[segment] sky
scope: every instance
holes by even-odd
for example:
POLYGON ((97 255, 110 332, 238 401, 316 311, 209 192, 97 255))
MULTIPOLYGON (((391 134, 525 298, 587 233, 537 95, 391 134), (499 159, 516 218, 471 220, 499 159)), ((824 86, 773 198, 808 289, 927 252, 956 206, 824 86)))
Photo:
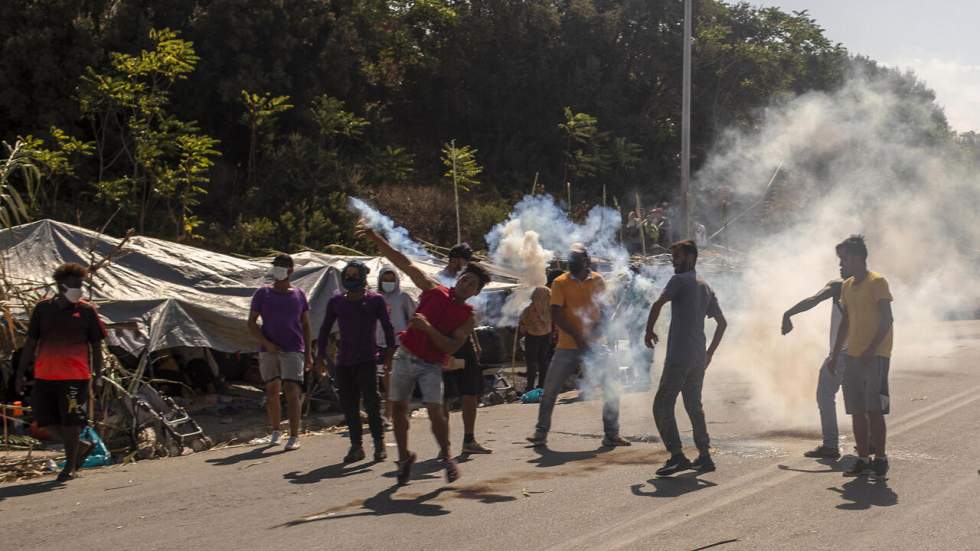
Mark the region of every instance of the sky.
POLYGON ((749 0, 752 4, 778 7, 786 11, 807 11, 825 30, 825 34, 832 40, 840 43, 852 53, 865 55, 883 64, 912 70, 936 92, 938 102, 943 106, 950 124, 957 132, 980 131, 980 39, 977 32, 977 23, 980 19, 980 0, 940 0, 933 2, 918 0, 749 0))

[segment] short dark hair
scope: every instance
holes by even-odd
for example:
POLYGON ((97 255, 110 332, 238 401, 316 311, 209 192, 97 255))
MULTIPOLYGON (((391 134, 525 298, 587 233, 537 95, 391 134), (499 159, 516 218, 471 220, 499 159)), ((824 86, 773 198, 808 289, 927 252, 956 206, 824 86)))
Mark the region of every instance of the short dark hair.
POLYGON ((863 235, 855 234, 850 236, 836 246, 836 253, 841 256, 845 255, 856 256, 866 260, 868 255, 865 239, 863 235))
POLYGON ((674 243, 670 246, 671 250, 679 249, 687 255, 693 256, 696 262, 698 255, 698 251, 697 244, 692 240, 683 240, 674 243))
POLYGON ((477 262, 470 262, 464 270, 463 273, 471 273, 479 279, 481 289, 487 285, 491 281, 491 277, 488 271, 481 265, 477 262))
POLYGON ((448 256, 448 258, 460 258, 469 261, 473 255, 473 251, 469 244, 465 242, 457 244, 450 249, 448 256))
POLYGON ((290 255, 286 254, 279 254, 274 257, 272 264, 275 266, 290 268, 294 268, 294 261, 290 255))
POLYGON ((53 274, 54 281, 59 284, 64 283, 68 278, 75 277, 82 279, 86 278, 88 274, 87 269, 79 264, 75 263, 65 263, 56 268, 53 274))

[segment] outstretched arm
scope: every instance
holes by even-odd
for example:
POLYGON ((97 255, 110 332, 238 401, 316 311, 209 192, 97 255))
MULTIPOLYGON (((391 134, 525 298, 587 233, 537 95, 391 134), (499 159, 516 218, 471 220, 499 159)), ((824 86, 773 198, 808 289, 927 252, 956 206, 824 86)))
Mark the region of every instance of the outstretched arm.
POLYGON ((430 279, 424 272, 417 267, 403 254, 395 249, 384 239, 362 221, 358 223, 355 236, 371 240, 377 247, 383 256, 387 259, 397 268, 409 277, 413 284, 423 292, 434 288, 437 284, 434 280, 430 279))
POLYGON ((792 316, 809 310, 826 300, 840 295, 841 283, 838 279, 827 283, 827 285, 816 294, 801 301, 785 312, 782 321, 782 334, 786 335, 794 329, 791 321, 792 316))

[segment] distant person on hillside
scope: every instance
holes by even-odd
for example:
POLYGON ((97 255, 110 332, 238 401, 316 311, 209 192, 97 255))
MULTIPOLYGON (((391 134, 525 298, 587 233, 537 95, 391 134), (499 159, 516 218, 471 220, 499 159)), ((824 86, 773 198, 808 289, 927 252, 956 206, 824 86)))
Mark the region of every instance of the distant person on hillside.
POLYGON ((93 378, 98 381, 102 375, 103 359, 101 344, 106 335, 104 327, 93 304, 82 299, 82 285, 88 271, 78 264, 68 263, 58 267, 52 275, 57 287, 57 295, 37 303, 31 315, 26 339, 15 379, 15 389, 18 394, 23 392, 26 370, 33 364, 35 380, 31 404, 38 425, 49 430, 63 441, 66 459, 65 464, 56 480, 63 482, 74 479, 85 458, 95 447, 95 443, 80 439, 81 430, 87 425, 87 401, 89 397, 89 386, 93 378))
MULTIPOLYGON (((385 364, 385 359, 396 350, 399 343, 398 335, 407 329, 409 321, 414 314, 416 306, 416 302, 409 294, 402 291, 398 271, 389 266, 383 266, 380 271, 378 279, 378 289, 386 303, 388 312, 395 336, 395 350, 389 350, 387 342, 387 338, 382 327, 378 326, 376 336, 376 340, 378 347, 378 361, 379 365, 385 364)), ((385 408, 384 417, 389 423, 391 418, 391 404, 388 398, 388 390, 390 386, 390 363, 386 363, 383 376, 385 408)))
POLYGON ((468 263, 459 275, 453 288, 447 288, 428 276, 404 255, 393 248, 387 241, 361 222, 356 231, 358 237, 371 240, 386 258, 422 291, 416 311, 407 330, 400 335, 400 344, 393 363, 389 395, 392 401, 395 435, 399 452, 397 479, 399 484, 405 484, 410 480, 412 468, 418 456, 408 448, 408 435, 409 429, 408 404, 416 384, 419 385, 434 435, 439 446, 439 457, 445 470, 448 483, 457 480, 460 475, 458 467, 450 452, 449 428, 443 407, 443 387, 442 370, 449 362, 450 355, 458 351, 472 334, 474 326, 473 307, 465 303, 467 299, 477 295, 490 280, 489 274, 478 263, 468 263))
MULTIPOLYGON (((815 458, 836 459, 840 458, 838 425, 836 406, 836 395, 841 386, 844 367, 844 358, 842 354, 826 358, 819 371, 816 398, 821 421, 823 443, 814 449, 804 453, 804 457, 815 458)), ((852 275, 841 265, 840 272, 841 279, 831 280, 816 294, 799 302, 783 314, 781 333, 785 335, 794 330, 791 317, 810 310, 826 300, 831 299, 830 351, 833 351, 842 321, 843 309, 840 302, 842 283, 852 275)))
POLYGON ((384 334, 386 351, 383 362, 388 372, 397 346, 386 303, 382 295, 367 290, 368 266, 357 260, 348 263, 340 273, 344 293, 333 296, 328 303, 318 339, 318 364, 322 374, 330 361, 325 352, 331 329, 336 321, 339 331, 339 345, 335 369, 339 397, 348 428, 351 447, 343 461, 348 464, 365 459, 363 447, 363 425, 360 413, 361 401, 367 414, 374 450, 374 462, 387 460, 384 438, 384 427, 381 414, 376 365, 376 331, 379 325, 384 334))
MULTIPOLYGON (((884 476, 889 471, 889 465, 886 453, 886 429, 885 416, 890 410, 888 376, 893 337, 892 295, 885 277, 867 269, 867 248, 863 236, 851 236, 836 246, 841 270, 851 276, 843 282, 841 290, 842 321, 834 347, 828 360, 834 366, 833 359, 843 352, 845 367, 842 384, 846 412, 852 416, 854 435, 859 457, 852 467, 843 474, 849 477, 873 474, 884 476), (874 461, 869 457, 874 449, 874 461)), ((837 373, 836 367, 831 367, 833 374, 837 373)))
MULTIPOLYGON (((554 408, 563 383, 570 376, 575 373, 600 338, 604 314, 602 300, 605 289, 605 282, 601 275, 591 269, 591 260, 584 245, 577 243, 572 245, 569 252, 568 271, 553 281, 550 300, 552 317, 559 330, 559 340, 545 379, 535 432, 526 439, 537 447, 546 445, 554 408)), ((603 405, 602 416, 604 435, 602 442, 604 447, 627 446, 631 445, 619 434, 619 395, 613 391, 611 382, 603 380, 603 405)))
POLYGON ((663 467, 655 472, 659 476, 667 476, 692 468, 702 472, 714 471, 715 465, 710 455, 710 443, 701 399, 705 373, 728 325, 713 291, 696 272, 698 249, 693 241, 687 240, 672 244, 672 258, 675 274, 668 282, 661 295, 651 307, 646 330, 646 345, 652 349, 659 339, 655 332, 655 326, 664 305, 671 302, 671 319, 664 367, 653 407, 655 421, 662 440, 671 456, 663 467), (684 405, 692 425, 695 445, 700 453, 693 463, 684 456, 675 416, 676 401, 679 394, 683 395, 684 405), (706 317, 714 318, 717 326, 710 345, 705 349, 706 338, 704 328, 706 317))
POLYGON ((270 274, 274 284, 264 286, 257 290, 252 298, 248 323, 249 331, 260 344, 259 365, 266 392, 266 408, 272 431, 268 443, 278 445, 281 439, 281 418, 280 391, 285 390, 290 435, 285 446, 286 450, 298 449, 301 412, 301 397, 305 371, 311 370, 313 350, 307 297, 302 290, 291 286, 290 277, 294 268, 293 258, 282 253, 274 258, 270 274), (259 327, 258 318, 263 321, 259 327))

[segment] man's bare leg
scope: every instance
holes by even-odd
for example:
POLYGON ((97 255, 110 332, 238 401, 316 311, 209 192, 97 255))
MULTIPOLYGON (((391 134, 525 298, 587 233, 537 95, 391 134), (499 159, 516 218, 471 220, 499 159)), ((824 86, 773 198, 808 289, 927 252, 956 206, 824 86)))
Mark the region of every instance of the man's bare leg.
POLYGON ((440 449, 439 457, 447 459, 450 458, 449 425, 445 412, 446 411, 442 404, 425 404, 430 418, 431 428, 440 449))
POLYGON ((867 416, 869 420, 870 428, 870 446, 875 452, 875 456, 882 457, 886 455, 886 425, 884 415, 880 412, 869 412, 867 416))
POLYGON ((865 412, 860 412, 852 415, 852 424, 857 451, 860 457, 868 457, 870 452, 869 433, 869 427, 868 414, 865 412))
POLYGON ((301 411, 301 404, 302 396, 300 384, 290 381, 284 385, 286 397, 290 437, 298 438, 300 429, 301 411))
POLYGON ((477 409, 479 402, 479 396, 473 395, 464 395, 462 398, 462 413, 464 428, 464 434, 469 435, 475 435, 475 423, 477 415, 477 409))
POLYGON ((398 449, 399 461, 404 461, 409 458, 408 441, 409 422, 408 411, 408 401, 392 402, 392 416, 395 438, 398 449))
POLYGON ((270 423, 272 431, 278 431, 281 423, 281 412, 280 399, 281 381, 277 379, 266 383, 266 407, 268 419, 270 423))

